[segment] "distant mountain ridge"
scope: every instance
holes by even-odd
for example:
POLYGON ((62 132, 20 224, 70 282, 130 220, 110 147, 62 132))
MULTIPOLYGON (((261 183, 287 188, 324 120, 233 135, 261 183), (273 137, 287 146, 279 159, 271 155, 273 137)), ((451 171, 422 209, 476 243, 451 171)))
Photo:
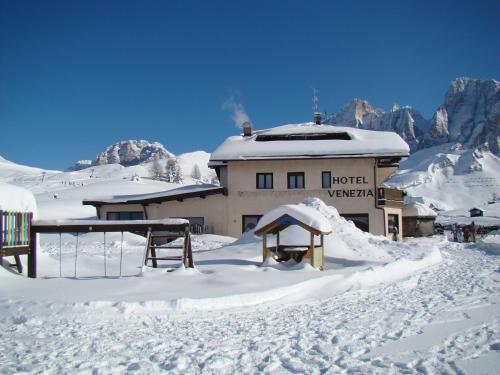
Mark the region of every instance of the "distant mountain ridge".
POLYGON ((119 164, 126 167, 140 164, 152 161, 156 158, 165 159, 174 156, 174 154, 167 150, 161 143, 157 142, 151 143, 145 140, 128 140, 115 143, 107 147, 104 151, 97 155, 96 160, 81 160, 76 162, 74 166, 69 169, 72 170, 81 170, 93 166, 111 164, 119 164))
POLYGON ((326 116, 324 123, 333 125, 354 127, 372 130, 378 130, 393 131, 399 134, 410 146, 412 152, 425 148, 453 142, 459 143, 468 148, 473 148, 488 142, 490 151, 498 155, 500 151, 500 82, 492 79, 482 80, 464 77, 460 77, 452 81, 445 95, 444 102, 436 111, 432 119, 428 120, 410 106, 404 106, 394 105, 390 112, 386 112, 379 108, 374 108, 367 100, 354 99, 346 104, 338 113, 326 116))

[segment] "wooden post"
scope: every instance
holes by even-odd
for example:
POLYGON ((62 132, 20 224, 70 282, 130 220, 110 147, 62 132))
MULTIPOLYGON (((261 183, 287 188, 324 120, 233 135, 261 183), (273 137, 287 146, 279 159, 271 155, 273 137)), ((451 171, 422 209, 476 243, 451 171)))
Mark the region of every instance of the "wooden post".
POLYGON ((4 234, 3 233, 3 212, 4 211, 0 210, 0 267, 3 263, 3 253, 2 249, 3 245, 3 238, 4 234))
POLYGON ((184 235, 183 253, 182 262, 185 268, 194 268, 194 265, 192 253, 192 246, 190 234, 190 227, 186 225, 184 235))
POLYGON ((182 257, 182 264, 186 267, 187 260, 187 256, 188 238, 186 228, 184 228, 184 238, 183 245, 182 250, 183 248, 182 257))
POLYGON ((30 248, 28 256, 28 278, 37 278, 37 233, 33 230, 31 225, 32 221, 33 215, 34 214, 30 213, 29 218, 29 228, 30 244, 30 248))
MULTIPOLYGON (((146 241, 145 254, 144 258, 143 265, 147 265, 150 250, 151 232, 152 234, 151 228, 148 228, 148 230, 146 236, 146 241)), ((142 270, 142 266, 141 264, 141 268, 142 270)))
POLYGON ((150 247, 150 251, 152 263, 153 268, 157 268, 158 267, 157 262, 156 256, 157 258, 156 252, 156 248, 154 247, 154 243, 153 241, 153 246, 150 247))
POLYGON ((188 227, 186 227, 184 231, 184 236, 183 251, 182 262, 185 268, 188 268, 188 249, 190 240, 189 231, 188 227))
POLYGON ((267 233, 266 231, 263 235, 263 262, 267 261, 266 260, 267 254, 267 233))
POLYGON ((192 253, 192 246, 190 234, 190 229, 188 225, 185 230, 185 240, 184 249, 185 253, 184 262, 184 266, 187 268, 194 268, 194 263, 192 253))
POLYGON ((311 259, 310 261, 312 266, 314 267, 315 265, 315 256, 314 239, 314 233, 310 232, 310 243, 311 255, 311 259))
POLYGON ((276 235, 276 250, 278 254, 280 243, 280 231, 278 231, 276 235))
POLYGON ((22 274, 23 270, 23 268, 20 256, 17 253, 15 256, 14 254, 15 261, 15 265, 17 268, 19 273, 22 274))
POLYGON ((320 269, 323 270, 324 266, 324 236, 325 235, 321 234, 320 238, 321 252, 322 261, 321 259, 321 265, 320 269))

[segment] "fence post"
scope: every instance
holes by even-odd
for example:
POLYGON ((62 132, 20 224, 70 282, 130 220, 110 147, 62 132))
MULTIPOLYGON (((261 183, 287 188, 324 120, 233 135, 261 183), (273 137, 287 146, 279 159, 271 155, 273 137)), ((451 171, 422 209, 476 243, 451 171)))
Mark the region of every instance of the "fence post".
POLYGON ((3 259, 3 253, 2 249, 3 245, 3 212, 4 211, 0 210, 0 266, 2 265, 3 259))
POLYGON ((30 250, 28 256, 28 278, 37 278, 37 239, 36 232, 32 229, 32 225, 33 213, 30 213, 29 218, 29 224, 30 250))
POLYGON ((190 233, 190 226, 186 226, 185 229, 184 237, 183 252, 183 264, 185 268, 194 268, 194 263, 192 257, 192 249, 190 233))

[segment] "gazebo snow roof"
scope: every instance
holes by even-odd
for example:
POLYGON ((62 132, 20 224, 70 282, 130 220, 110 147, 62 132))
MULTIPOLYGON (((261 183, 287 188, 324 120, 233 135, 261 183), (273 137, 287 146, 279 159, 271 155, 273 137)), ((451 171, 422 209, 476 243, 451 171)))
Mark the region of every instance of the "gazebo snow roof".
POLYGON ((326 217, 316 210, 301 204, 290 204, 286 205, 280 206, 270 211, 260 219, 255 229, 255 234, 260 235, 266 233, 275 233, 284 229, 291 225, 298 225, 307 230, 317 235, 323 235, 331 233, 332 229, 331 224, 326 217))

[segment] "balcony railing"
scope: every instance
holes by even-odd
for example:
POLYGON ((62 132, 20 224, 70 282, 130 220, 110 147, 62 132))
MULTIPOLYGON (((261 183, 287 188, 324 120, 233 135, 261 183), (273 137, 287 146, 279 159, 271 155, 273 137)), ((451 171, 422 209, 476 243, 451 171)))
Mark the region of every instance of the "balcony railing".
POLYGON ((405 195, 403 190, 396 189, 390 188, 377 188, 377 195, 378 205, 392 205, 394 204, 398 206, 403 205, 404 195, 405 195))

